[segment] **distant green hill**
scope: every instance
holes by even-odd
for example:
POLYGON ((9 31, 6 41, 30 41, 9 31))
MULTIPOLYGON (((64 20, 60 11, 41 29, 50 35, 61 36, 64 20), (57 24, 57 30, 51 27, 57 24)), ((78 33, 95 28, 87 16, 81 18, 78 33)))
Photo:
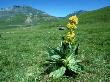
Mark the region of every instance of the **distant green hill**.
POLYGON ((89 23, 102 22, 110 22, 110 6, 106 7, 96 10, 90 11, 89 11, 85 13, 80 14, 79 17, 80 23, 89 23))
MULTIPOLYGON (((79 23, 82 24, 92 23, 103 22, 110 22, 110 6, 109 6, 95 10, 91 11, 80 12, 78 15, 76 12, 76 15, 77 15, 79 19, 79 23)), ((58 24, 59 23, 59 25, 66 25, 68 22, 68 18, 73 15, 75 15, 73 12, 72 14, 70 14, 65 17, 59 20, 61 21, 59 22, 57 22, 57 26, 58 24)))

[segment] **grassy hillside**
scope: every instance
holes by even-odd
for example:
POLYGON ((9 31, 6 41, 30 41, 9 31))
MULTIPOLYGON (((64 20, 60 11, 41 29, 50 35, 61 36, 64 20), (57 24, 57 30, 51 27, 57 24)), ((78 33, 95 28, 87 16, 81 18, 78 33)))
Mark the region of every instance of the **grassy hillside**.
MULTIPOLYGON (((104 22, 110 22, 109 17, 110 19, 110 6, 109 6, 96 10, 91 11, 87 11, 80 13, 78 16, 80 25, 81 24, 91 23, 104 22)), ((72 16, 72 14, 67 15, 65 18, 63 18, 59 20, 63 22, 59 22, 59 24, 63 24, 61 23, 66 24, 68 21, 68 16, 72 16)), ((74 16, 74 13, 73 14, 74 16)))
MULTIPOLYGON (((42 65, 45 61, 48 56, 48 48, 51 47, 56 47, 60 44, 61 38, 65 34, 66 30, 62 31, 59 30, 55 27, 44 25, 35 26, 26 28, 27 27, 0 29, 0 82, 109 82, 110 80, 109 76, 110 74, 109 69, 110 71, 110 64, 109 66, 110 60, 110 50, 109 52, 110 46, 110 22, 106 16, 110 16, 109 14, 107 14, 109 8, 106 8, 95 11, 93 11, 80 15, 80 20, 78 28, 75 32, 80 44, 79 51, 79 57, 77 58, 81 59, 85 69, 83 73, 79 74, 76 78, 63 77, 55 80, 50 79, 45 75, 41 73, 45 70, 42 65), (101 12, 103 16, 104 14, 104 20, 106 21, 100 21, 102 20, 96 18, 100 14, 97 12, 101 12)), ((56 23, 51 25, 60 24, 64 24, 65 20, 62 21, 58 21, 61 23, 56 23)))
POLYGON ((109 17, 110 19, 110 14, 109 16, 110 12, 110 6, 106 7, 96 10, 92 11, 91 11, 84 13, 79 16, 80 23, 89 23, 102 22, 110 22, 109 17))

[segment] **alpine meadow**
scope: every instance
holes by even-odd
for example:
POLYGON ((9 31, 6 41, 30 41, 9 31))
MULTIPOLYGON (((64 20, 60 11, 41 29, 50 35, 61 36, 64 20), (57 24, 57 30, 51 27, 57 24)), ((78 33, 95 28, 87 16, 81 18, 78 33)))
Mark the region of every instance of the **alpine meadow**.
MULTIPOLYGON (((0 11, 0 82, 110 82, 110 6, 105 7, 95 10, 78 12, 70 14, 64 17, 57 17, 51 16, 46 13, 28 6, 14 6, 13 8, 7 11, 0 11), (75 29, 73 33, 71 32, 70 36, 75 35, 75 40, 77 40, 78 45, 78 54, 76 58, 76 59, 81 60, 80 65, 81 67, 76 68, 72 69, 75 73, 72 75, 64 74, 67 72, 68 74, 67 64, 64 63, 60 66, 64 65, 59 70, 63 69, 63 72, 56 70, 61 73, 61 75, 55 74, 55 76, 51 70, 52 68, 55 72, 54 65, 51 69, 47 69, 49 70, 49 75, 46 70, 48 66, 45 63, 49 57, 49 50, 59 47, 61 44, 62 39, 64 40, 62 41, 67 41, 67 43, 72 45, 73 37, 70 43, 65 37, 67 33, 69 33, 68 29, 72 29, 72 31, 75 27, 75 29), (76 29, 75 26, 66 28, 70 17, 76 15, 78 19, 78 23, 77 26, 76 24, 77 20, 72 22, 75 24, 77 28, 76 29), (80 69, 81 73, 76 74, 78 69, 80 69), (51 78, 52 76, 56 78, 51 78)), ((56 55, 54 59, 56 59, 59 57, 57 54, 53 54, 56 55)), ((56 60, 54 61, 57 62, 56 60)))

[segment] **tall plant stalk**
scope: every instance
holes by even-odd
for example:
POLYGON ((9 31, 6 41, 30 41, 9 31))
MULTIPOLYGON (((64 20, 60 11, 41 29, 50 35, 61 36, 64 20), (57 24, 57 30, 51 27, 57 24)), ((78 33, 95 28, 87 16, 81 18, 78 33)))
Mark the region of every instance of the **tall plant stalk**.
POLYGON ((75 34, 74 30, 78 27, 75 26, 78 24, 78 19, 76 15, 71 17, 70 16, 69 21, 67 25, 68 32, 67 33, 63 40, 62 42, 61 40, 61 44, 60 47, 59 47, 52 49, 49 50, 49 57, 46 62, 46 64, 48 67, 46 70, 47 73, 49 73, 49 77, 58 78, 64 75, 73 76, 75 75, 73 74, 77 74, 81 72, 82 68, 82 66, 78 63, 80 62, 82 62, 76 59, 76 58, 78 54, 78 46, 79 46, 77 42, 75 40, 75 34))

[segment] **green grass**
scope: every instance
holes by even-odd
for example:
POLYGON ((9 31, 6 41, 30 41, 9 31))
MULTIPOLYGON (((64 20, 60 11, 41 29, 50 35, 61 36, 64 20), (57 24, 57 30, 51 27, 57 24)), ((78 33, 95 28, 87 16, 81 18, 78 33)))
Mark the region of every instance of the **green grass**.
MULTIPOLYGON (((46 23, 42 23, 42 25, 38 24, 40 25, 30 27, 26 27, 18 26, 15 29, 15 26, 11 27, 7 27, 7 23, 1 22, 0 27, 0 73, 0 82, 110 82, 110 23, 109 19, 110 17, 109 13, 110 7, 106 7, 101 9, 93 11, 88 12, 80 15, 79 18, 79 23, 78 28, 75 32, 80 45, 79 48, 79 52, 78 59, 82 59, 82 64, 84 67, 84 72, 80 74, 75 78, 65 77, 65 76, 58 79, 53 80, 48 78, 47 75, 44 75, 43 72, 46 68, 43 68, 43 64, 48 56, 48 51, 49 47, 58 47, 60 44, 62 36, 64 36, 66 32, 66 30, 62 31, 58 30, 57 26, 62 24, 62 26, 67 24, 67 18, 61 19, 62 20, 46 23)), ((20 23, 18 19, 18 23, 17 21, 16 24, 20 23)))
POLYGON ((54 27, 55 28, 40 28, 36 26, 28 28, 24 27, 5 29, 1 29, 0 32, 1 36, 0 41, 0 82, 46 82, 47 79, 47 82, 109 82, 110 78, 109 76, 110 74, 109 69, 110 71, 110 64, 109 66, 110 60, 110 50, 109 52, 110 46, 110 23, 95 23, 91 24, 79 24, 78 28, 76 31, 76 35, 80 44, 79 51, 79 57, 77 57, 83 61, 82 64, 83 64, 85 69, 83 73, 79 74, 74 80, 74 78, 70 78, 64 77, 54 80, 50 79, 47 78, 47 76, 42 74, 45 68, 43 68, 42 64, 43 64, 48 56, 48 48, 51 47, 55 47, 59 46, 61 39, 61 38, 65 33, 67 31, 61 31, 54 27))

